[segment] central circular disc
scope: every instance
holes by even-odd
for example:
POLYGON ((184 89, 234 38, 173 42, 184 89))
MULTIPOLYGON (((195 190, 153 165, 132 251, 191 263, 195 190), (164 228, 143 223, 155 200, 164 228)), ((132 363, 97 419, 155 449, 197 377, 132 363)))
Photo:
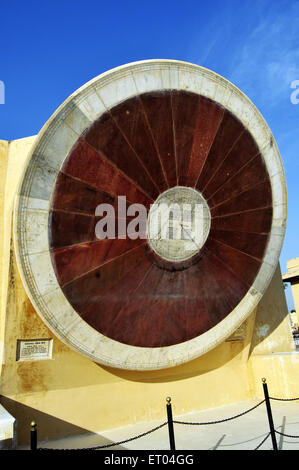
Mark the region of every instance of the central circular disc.
POLYGON ((150 209, 147 222, 147 236, 149 244, 155 253, 167 261, 176 262, 184 261, 195 255, 202 247, 207 239, 210 230, 211 220, 210 210, 205 200, 199 191, 189 187, 176 186, 163 192, 156 200, 150 209))

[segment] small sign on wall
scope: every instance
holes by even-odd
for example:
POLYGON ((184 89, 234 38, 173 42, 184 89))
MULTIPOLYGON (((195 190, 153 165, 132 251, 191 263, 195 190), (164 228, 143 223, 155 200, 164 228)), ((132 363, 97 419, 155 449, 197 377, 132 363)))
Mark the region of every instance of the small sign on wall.
POLYGON ((52 359, 52 351, 53 339, 33 339, 27 340, 17 340, 17 350, 16 361, 31 361, 47 359, 52 359))

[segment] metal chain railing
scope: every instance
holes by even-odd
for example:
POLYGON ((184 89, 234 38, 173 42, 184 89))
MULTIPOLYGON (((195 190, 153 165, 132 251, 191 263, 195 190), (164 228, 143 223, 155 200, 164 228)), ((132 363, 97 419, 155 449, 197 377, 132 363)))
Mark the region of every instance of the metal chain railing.
POLYGON ((235 419, 244 415, 255 409, 263 403, 265 402, 265 399, 249 409, 234 416, 220 420, 215 421, 203 422, 187 422, 174 420, 173 422, 177 424, 192 425, 207 425, 221 423, 235 419))
POLYGON ((276 430, 275 431, 276 433, 283 436, 291 438, 299 438, 299 435, 291 435, 285 434, 276 430))
POLYGON ((269 432, 266 436, 255 449, 252 450, 258 450, 266 440, 267 440, 271 433, 269 432))
POLYGON ((35 421, 31 423, 31 433, 30 446, 31 450, 89 450, 87 451, 93 450, 106 449, 124 444, 138 439, 148 435, 160 429, 168 424, 170 450, 175 450, 175 440, 173 424, 199 426, 215 424, 227 422, 243 416, 259 407, 261 404, 266 403, 266 405, 270 431, 263 439, 254 450, 258 450, 271 435, 273 449, 278 450, 275 434, 291 438, 299 438, 299 435, 294 435, 286 434, 276 430, 274 427, 270 403, 270 400, 285 401, 294 401, 299 400, 299 398, 278 398, 269 396, 266 381, 266 379, 262 379, 265 398, 250 408, 236 415, 219 420, 200 422, 193 422, 174 420, 172 416, 171 400, 168 396, 167 400, 167 421, 145 432, 127 439, 107 444, 90 447, 73 449, 55 449, 44 447, 40 447, 37 449, 37 430, 35 421))
POLYGON ((268 397, 272 400, 281 401, 294 401, 299 400, 299 396, 298 398, 284 398, 268 397))
MULTIPOLYGON (((281 398, 268 396, 270 400, 279 401, 287 402, 299 400, 299 397, 293 398, 281 398)), ((283 433, 275 429, 275 433, 285 437, 294 438, 299 438, 299 435, 292 435, 283 433)))
POLYGON ((38 450, 91 450, 106 449, 108 448, 117 446, 131 441, 136 440, 152 433, 163 427, 168 423, 166 422, 165 422, 160 425, 148 431, 138 435, 122 441, 116 442, 109 444, 102 445, 91 447, 75 449, 57 449, 45 448, 39 447, 38 450))

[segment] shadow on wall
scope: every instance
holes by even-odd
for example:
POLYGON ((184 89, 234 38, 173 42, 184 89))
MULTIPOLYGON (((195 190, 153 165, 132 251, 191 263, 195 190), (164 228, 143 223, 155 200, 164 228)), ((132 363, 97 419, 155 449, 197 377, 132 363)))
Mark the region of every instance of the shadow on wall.
POLYGON ((145 371, 134 371, 112 368, 98 365, 108 372, 122 379, 135 382, 148 383, 165 383, 182 380, 202 375, 211 371, 222 367, 243 351, 245 346, 244 342, 223 342, 223 343, 200 357, 184 364, 161 370, 145 371))
MULTIPOLYGON (((33 408, 27 406, 21 403, 3 396, 1 396, 0 401, 1 403, 9 413, 17 419, 17 446, 26 446, 29 450, 30 446, 30 432, 31 428, 30 424, 33 420, 37 423, 38 435, 38 441, 45 441, 70 437, 80 436, 85 435, 84 443, 88 443, 88 447, 100 446, 109 444, 114 442, 96 433, 93 433, 86 429, 74 425, 49 414, 45 413, 33 408)), ((70 444, 63 442, 63 448, 74 448, 74 441, 70 444)), ((116 446, 111 449, 120 450, 124 448, 120 446, 116 446)), ((41 443, 38 447, 42 447, 41 443)), ((50 447, 48 443, 46 447, 50 447)))

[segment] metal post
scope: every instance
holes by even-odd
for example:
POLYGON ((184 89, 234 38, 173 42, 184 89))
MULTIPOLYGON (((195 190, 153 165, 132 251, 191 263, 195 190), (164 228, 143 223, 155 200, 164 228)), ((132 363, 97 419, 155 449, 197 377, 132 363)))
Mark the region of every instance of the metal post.
POLYGON ((273 448, 273 450, 278 450, 277 444, 275 431, 272 414, 270 402, 266 380, 264 377, 262 380, 265 399, 268 417, 269 424, 272 442, 273 448))
POLYGON ((30 449, 33 450, 37 450, 37 426, 35 422, 33 420, 31 423, 30 441, 30 449))
POLYGON ((175 441, 173 423, 172 411, 171 398, 169 397, 166 398, 167 406, 166 404, 167 412, 168 424, 169 436, 170 446, 170 450, 176 450, 175 447, 175 441))

